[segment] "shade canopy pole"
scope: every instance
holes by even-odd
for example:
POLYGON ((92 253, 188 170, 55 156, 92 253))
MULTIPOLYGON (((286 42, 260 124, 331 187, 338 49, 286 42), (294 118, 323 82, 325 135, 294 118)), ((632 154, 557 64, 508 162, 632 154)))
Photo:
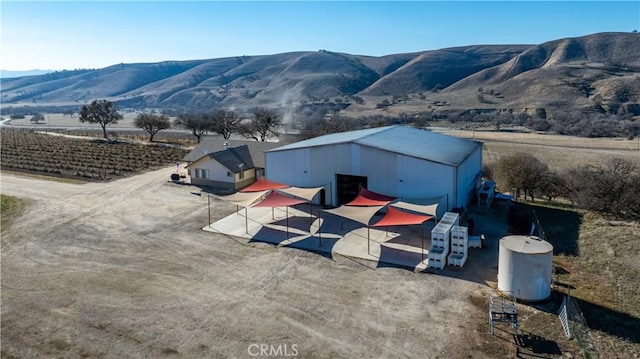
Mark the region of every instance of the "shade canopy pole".
POLYGON ((248 211, 246 206, 245 209, 245 226, 246 234, 249 234, 248 229, 248 211))
POLYGON ((211 227, 210 225, 211 223, 211 214, 210 199, 210 195, 207 195, 208 202, 207 207, 208 205, 208 226, 211 227))
POLYGON ((421 242, 422 256, 421 258, 423 262, 424 260, 424 223, 425 222, 421 223, 421 242))
POLYGON ((370 234, 369 227, 367 224, 367 228, 368 242, 368 254, 370 254, 370 234))
POLYGON ((319 209, 318 216, 318 230, 319 246, 322 247, 321 227, 321 212, 319 209))
POLYGON ((288 213, 288 206, 285 206, 286 210, 286 222, 287 234, 287 238, 286 238, 288 241, 289 237, 289 233, 288 218, 289 218, 288 213))

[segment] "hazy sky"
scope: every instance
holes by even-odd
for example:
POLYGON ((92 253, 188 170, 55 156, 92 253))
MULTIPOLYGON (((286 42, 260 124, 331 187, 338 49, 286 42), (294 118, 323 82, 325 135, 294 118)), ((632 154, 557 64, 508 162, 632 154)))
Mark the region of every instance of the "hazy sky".
POLYGON ((8 70, 100 68, 119 63, 151 62, 216 58, 232 56, 269 54, 305 50, 316 51, 320 49, 355 54, 376 56, 397 53, 412 52, 475 44, 537 44, 561 38, 580 36, 599 32, 640 30, 640 1, 536 2, 506 1, 494 2, 476 1, 468 2, 452 1, 446 2, 424 1, 399 2, 365 1, 338 2, 334 1, 240 2, 200 1, 191 2, 175 1, 66 1, 2 1, 0 3, 1 19, 0 68, 8 70))

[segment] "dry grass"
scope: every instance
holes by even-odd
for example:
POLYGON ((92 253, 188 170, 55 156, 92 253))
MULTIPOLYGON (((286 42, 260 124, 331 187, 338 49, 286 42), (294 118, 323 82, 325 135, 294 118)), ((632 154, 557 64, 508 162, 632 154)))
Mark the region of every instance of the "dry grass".
MULTIPOLYGON (((532 205, 550 242, 554 245, 554 264, 569 273, 554 277, 560 293, 569 292, 577 299, 591 330, 591 337, 597 350, 603 357, 620 358, 640 357, 640 336, 637 330, 640 325, 640 265, 637 258, 640 251, 640 222, 610 221, 595 214, 579 211, 566 204, 547 204, 538 202, 532 205)), ((503 156, 516 152, 530 153, 555 170, 562 170, 581 165, 597 162, 604 162, 614 158, 623 158, 640 163, 640 153, 637 149, 637 142, 618 139, 592 139, 530 133, 505 133, 489 131, 475 131, 475 138, 485 142, 484 161, 491 162, 498 160, 503 156)), ((524 315, 522 323, 523 328, 536 328, 535 334, 556 340, 564 353, 568 348, 562 333, 553 326, 559 323, 553 311, 547 312, 543 311, 530 315, 524 315)), ((456 131, 450 133, 457 136, 473 138, 473 131, 456 131)))
POLYGON ((635 222, 621 222, 609 221, 590 213, 586 213, 581 217, 575 255, 563 254, 555 256, 554 263, 568 272, 555 278, 563 286, 559 288, 564 292, 569 291, 578 301, 591 330, 594 343, 600 353, 614 353, 619 357, 632 357, 640 355, 640 336, 637 329, 640 324, 640 298, 637 294, 640 287, 640 267, 637 260, 640 249, 640 224, 635 222))
MULTIPOLYGON (((534 209, 548 240, 554 245, 554 264, 562 270, 554 276, 555 287, 559 294, 569 293, 577 300, 590 328, 591 340, 597 351, 602 355, 608 353, 606 357, 629 358, 640 356, 640 333, 636 330, 640 325, 640 298, 637 294, 640 287, 640 266, 637 260, 640 249, 640 223, 606 220, 597 215, 568 208, 561 208, 539 204, 528 204, 534 209)), ((540 337, 554 338, 564 353, 567 349, 563 343, 562 332, 551 327, 559 323, 555 317, 555 309, 542 308, 544 313, 533 313, 541 317, 535 322, 523 318, 522 328, 535 328, 532 332, 540 337), (537 321, 545 322, 545 317, 548 324, 544 325, 536 324, 537 321)))
POLYGON ((491 163, 499 160, 502 156, 520 152, 525 152, 533 155, 554 170, 561 170, 588 164, 603 163, 614 157, 622 158, 640 163, 640 151, 636 140, 631 141, 618 138, 586 138, 557 135, 533 133, 482 131, 463 131, 458 130, 447 132, 447 134, 465 138, 474 138, 484 143, 483 158, 485 163, 491 163))
POLYGON ((3 232, 7 227, 9 227, 14 217, 15 217, 21 213, 25 205, 25 200, 16 197, 0 194, 0 228, 3 232))
POLYGON ((600 150, 638 150, 638 141, 619 138, 590 138, 560 135, 506 131, 501 132, 481 130, 475 131, 461 130, 450 133, 460 137, 469 138, 474 138, 481 141, 504 142, 542 146, 548 146, 575 149, 600 150))

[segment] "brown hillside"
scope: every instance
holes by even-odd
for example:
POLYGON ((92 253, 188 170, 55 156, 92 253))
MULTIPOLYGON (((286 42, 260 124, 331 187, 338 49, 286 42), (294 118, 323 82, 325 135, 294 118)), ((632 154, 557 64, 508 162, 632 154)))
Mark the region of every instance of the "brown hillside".
POLYGON ((2 106, 81 105, 97 98, 106 98, 118 102, 121 107, 151 107, 180 109, 249 108, 256 106, 286 107, 307 103, 333 101, 337 99, 350 101, 353 96, 362 97, 366 103, 352 104, 348 111, 371 111, 380 113, 421 112, 437 101, 447 105, 437 110, 453 111, 478 108, 485 109, 526 109, 543 107, 552 111, 556 108, 590 108, 595 107, 633 109, 639 107, 640 35, 636 33, 602 33, 575 38, 561 39, 537 45, 479 45, 377 57, 346 54, 322 50, 314 52, 296 52, 259 56, 243 56, 208 60, 172 61, 150 64, 120 64, 97 70, 64 71, 45 75, 0 79, 2 106), (395 102, 390 108, 378 109, 375 103, 394 97, 405 97, 415 95, 413 102, 395 102), (482 99, 477 94, 480 89, 484 90, 482 99))

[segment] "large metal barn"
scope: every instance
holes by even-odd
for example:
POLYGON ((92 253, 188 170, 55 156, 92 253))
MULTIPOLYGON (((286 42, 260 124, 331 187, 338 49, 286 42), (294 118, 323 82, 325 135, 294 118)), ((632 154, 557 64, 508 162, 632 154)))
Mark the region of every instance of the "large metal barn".
POLYGON ((476 183, 480 179, 482 167, 482 143, 429 131, 400 126, 388 126, 326 135, 265 151, 266 175, 270 180, 300 187, 325 187, 313 202, 336 206, 349 202, 358 194, 360 187, 391 196, 407 199, 431 199, 441 197, 440 206, 443 211, 456 207, 466 207, 473 195, 476 183))

